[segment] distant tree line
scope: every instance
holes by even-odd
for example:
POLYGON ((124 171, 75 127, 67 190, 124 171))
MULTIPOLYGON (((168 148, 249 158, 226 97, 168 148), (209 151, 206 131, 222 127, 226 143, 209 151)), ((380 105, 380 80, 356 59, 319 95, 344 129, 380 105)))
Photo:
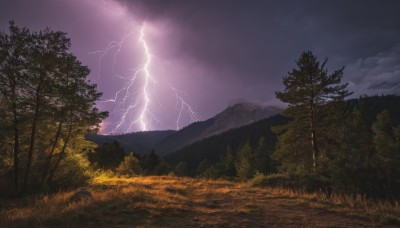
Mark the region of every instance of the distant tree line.
POLYGON ((125 152, 123 146, 122 148, 116 140, 112 143, 105 143, 92 150, 89 150, 88 155, 88 159, 94 169, 109 170, 113 172, 118 175, 128 176, 147 175, 166 175, 173 171, 172 167, 161 157, 160 157, 153 151, 146 155, 140 155, 133 152, 125 152))
POLYGON ((69 52, 70 41, 63 32, 55 32, 49 29, 42 30, 38 32, 32 32, 25 28, 21 28, 10 22, 8 33, 0 31, 0 177, 1 191, 16 194, 41 190, 45 188, 69 186, 76 182, 83 181, 87 177, 85 169, 89 164, 82 154, 87 148, 95 146, 85 141, 83 135, 89 132, 95 132, 99 123, 106 117, 107 113, 98 111, 94 104, 101 95, 96 89, 96 85, 90 83, 87 79, 90 70, 81 64, 74 55, 69 52))

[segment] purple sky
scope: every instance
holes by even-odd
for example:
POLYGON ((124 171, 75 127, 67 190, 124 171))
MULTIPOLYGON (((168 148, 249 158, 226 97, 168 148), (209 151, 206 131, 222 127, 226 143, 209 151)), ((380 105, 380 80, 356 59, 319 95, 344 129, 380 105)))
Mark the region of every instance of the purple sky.
POLYGON ((395 0, 375 1, 356 0, 352 1, 274 1, 254 0, 250 1, 230 0, 67 0, 1 0, 0 5, 0 30, 6 32, 9 20, 14 20, 17 25, 37 30, 47 27, 68 33, 72 43, 71 51, 86 65, 91 69, 90 80, 98 84, 98 89, 103 92, 103 101, 115 98, 115 94, 119 91, 116 102, 99 102, 99 107, 110 112, 110 116, 103 124, 102 133, 139 131, 144 129, 141 120, 146 123, 146 130, 176 129, 187 125, 192 120, 186 103, 191 106, 200 120, 208 119, 234 102, 246 100, 264 105, 281 105, 274 96, 274 92, 282 89, 282 77, 294 67, 295 61, 303 50, 311 50, 321 59, 329 57, 328 68, 333 70, 346 65, 343 81, 350 83, 349 89, 355 92, 355 96, 366 94, 380 94, 400 84, 400 1, 395 0), (143 25, 145 41, 151 54, 146 95, 149 99, 147 111, 143 112, 145 106, 143 90, 146 78, 146 71, 139 71, 135 81, 131 81, 136 70, 140 69, 147 61, 143 43, 139 41, 143 25), (128 108, 136 102, 136 107, 128 108), (176 91, 182 100, 177 99, 176 91), (113 46, 105 53, 106 48, 113 46), (119 45, 114 45, 123 40, 119 45))

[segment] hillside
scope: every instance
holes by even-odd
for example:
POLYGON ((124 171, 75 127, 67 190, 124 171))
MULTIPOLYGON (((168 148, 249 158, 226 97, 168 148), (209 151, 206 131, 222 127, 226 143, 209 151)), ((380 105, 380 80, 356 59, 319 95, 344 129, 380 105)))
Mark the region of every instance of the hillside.
POLYGON ((165 138, 155 145, 155 148, 158 154, 167 154, 180 149, 187 145, 195 142, 229 130, 235 128, 253 123, 264 118, 275 115, 281 112, 281 109, 273 107, 264 107, 249 103, 239 103, 229 107, 214 117, 204 121, 192 124, 173 134, 165 138))
POLYGON ((204 139, 189 145, 168 155, 166 157, 171 163, 175 164, 182 161, 186 162, 191 170, 192 171, 197 167, 200 162, 206 159, 213 163, 219 161, 221 154, 226 151, 227 145, 231 146, 233 150, 237 149, 249 140, 252 147, 256 147, 260 138, 264 137, 268 146, 271 151, 275 144, 276 139, 276 135, 270 131, 272 126, 281 125, 287 122, 287 119, 281 115, 276 115, 239 128, 229 130, 229 131, 204 139))
MULTIPOLYGON (((281 115, 276 115, 242 127, 230 130, 196 142, 167 155, 167 158, 171 163, 176 164, 183 161, 187 163, 190 171, 194 171, 200 162, 206 159, 213 163, 218 161, 222 153, 226 151, 227 145, 231 146, 234 151, 249 140, 252 147, 255 148, 260 138, 265 137, 268 146, 272 151, 275 145, 276 139, 276 135, 271 132, 271 127, 274 126, 281 125, 287 122, 287 119, 281 115)), ((381 112, 386 109, 393 115, 393 119, 396 123, 400 123, 400 96, 388 95, 390 96, 380 96, 362 97, 355 99, 347 100, 344 109, 344 115, 348 115, 356 109, 358 110, 362 110, 363 115, 362 117, 368 125, 368 129, 371 129, 372 123, 376 120, 376 116, 381 112)))
POLYGON ((301 194, 282 189, 252 187, 246 183, 238 183, 222 180, 217 181, 171 177, 137 177, 128 178, 99 179, 85 189, 93 194, 93 199, 86 200, 75 203, 68 203, 68 199, 76 191, 62 192, 48 196, 36 197, 20 200, 10 200, 3 202, 0 208, 0 225, 6 227, 178 227, 324 227, 377 227, 381 225, 377 221, 383 223, 396 222, 399 217, 399 208, 395 206, 368 204, 364 202, 358 202, 356 207, 349 206, 353 203, 350 199, 344 200, 324 200, 313 194, 301 194), (389 215, 392 220, 385 220, 389 215))
POLYGON ((110 143, 115 140, 119 142, 125 149, 125 152, 132 151, 141 154, 147 154, 153 149, 160 155, 164 155, 182 148, 185 146, 197 141, 226 131, 231 129, 250 124, 264 118, 275 115, 281 112, 281 109, 274 107, 264 107, 250 103, 242 102, 229 107, 222 112, 207 120, 194 123, 178 131, 163 131, 141 132, 118 135, 90 135, 86 137, 97 144, 110 143))

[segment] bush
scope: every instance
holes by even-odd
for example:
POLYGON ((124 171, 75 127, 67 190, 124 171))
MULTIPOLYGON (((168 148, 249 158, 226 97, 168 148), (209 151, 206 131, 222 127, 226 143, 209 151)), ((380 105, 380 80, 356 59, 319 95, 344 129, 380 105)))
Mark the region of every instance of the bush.
POLYGON ((290 188, 295 190, 299 190, 309 192, 323 191, 324 192, 330 192, 330 183, 328 179, 322 176, 315 174, 294 175, 284 174, 276 174, 266 175, 257 172, 256 175, 248 182, 252 186, 260 186, 279 187, 290 188))
POLYGON ((174 170, 175 175, 180 176, 188 176, 188 167, 186 162, 181 162, 177 164, 174 170))
POLYGON ((67 153, 65 158, 61 162, 59 167, 56 171, 53 179, 51 183, 49 183, 50 190, 67 189, 72 188, 76 188, 82 186, 87 185, 94 176, 94 172, 90 167, 90 165, 87 159, 83 155, 75 153, 67 153))
POLYGON ((265 179, 266 175, 264 175, 264 174, 257 171, 256 172, 253 178, 249 180, 249 184, 252 186, 262 186, 265 179))
POLYGON ((125 156, 124 160, 121 163, 116 169, 117 173, 121 174, 122 175, 126 175, 131 176, 140 175, 142 170, 140 166, 140 164, 139 160, 135 157, 134 158, 133 153, 128 154, 130 155, 125 156))

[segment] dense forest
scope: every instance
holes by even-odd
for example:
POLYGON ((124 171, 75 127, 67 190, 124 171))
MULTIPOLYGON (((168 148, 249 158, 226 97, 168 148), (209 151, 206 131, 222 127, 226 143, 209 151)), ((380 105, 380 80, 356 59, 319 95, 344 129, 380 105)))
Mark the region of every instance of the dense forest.
POLYGON ((320 62, 312 52, 303 52, 297 61, 297 66, 283 78, 284 90, 276 92, 277 98, 289 105, 281 115, 276 115, 245 126, 203 139, 162 157, 155 150, 146 155, 135 154, 135 151, 127 151, 115 141, 97 145, 86 140, 85 135, 97 132, 98 125, 109 113, 99 111, 95 105, 101 94, 87 78, 89 71, 69 50, 71 44, 65 33, 57 32, 47 29, 37 32, 32 32, 25 28, 19 28, 11 21, 8 34, 0 32, 0 195, 17 196, 24 194, 70 188, 87 184, 90 179, 101 174, 120 176, 151 175, 171 175, 207 178, 228 178, 243 182, 252 178, 260 185, 278 186, 319 192, 356 195, 360 194, 366 198, 396 200, 400 198, 400 97, 395 95, 375 96, 363 96, 356 99, 349 99, 351 93, 341 81, 345 68, 338 69, 329 75, 326 66, 327 60, 320 62))

